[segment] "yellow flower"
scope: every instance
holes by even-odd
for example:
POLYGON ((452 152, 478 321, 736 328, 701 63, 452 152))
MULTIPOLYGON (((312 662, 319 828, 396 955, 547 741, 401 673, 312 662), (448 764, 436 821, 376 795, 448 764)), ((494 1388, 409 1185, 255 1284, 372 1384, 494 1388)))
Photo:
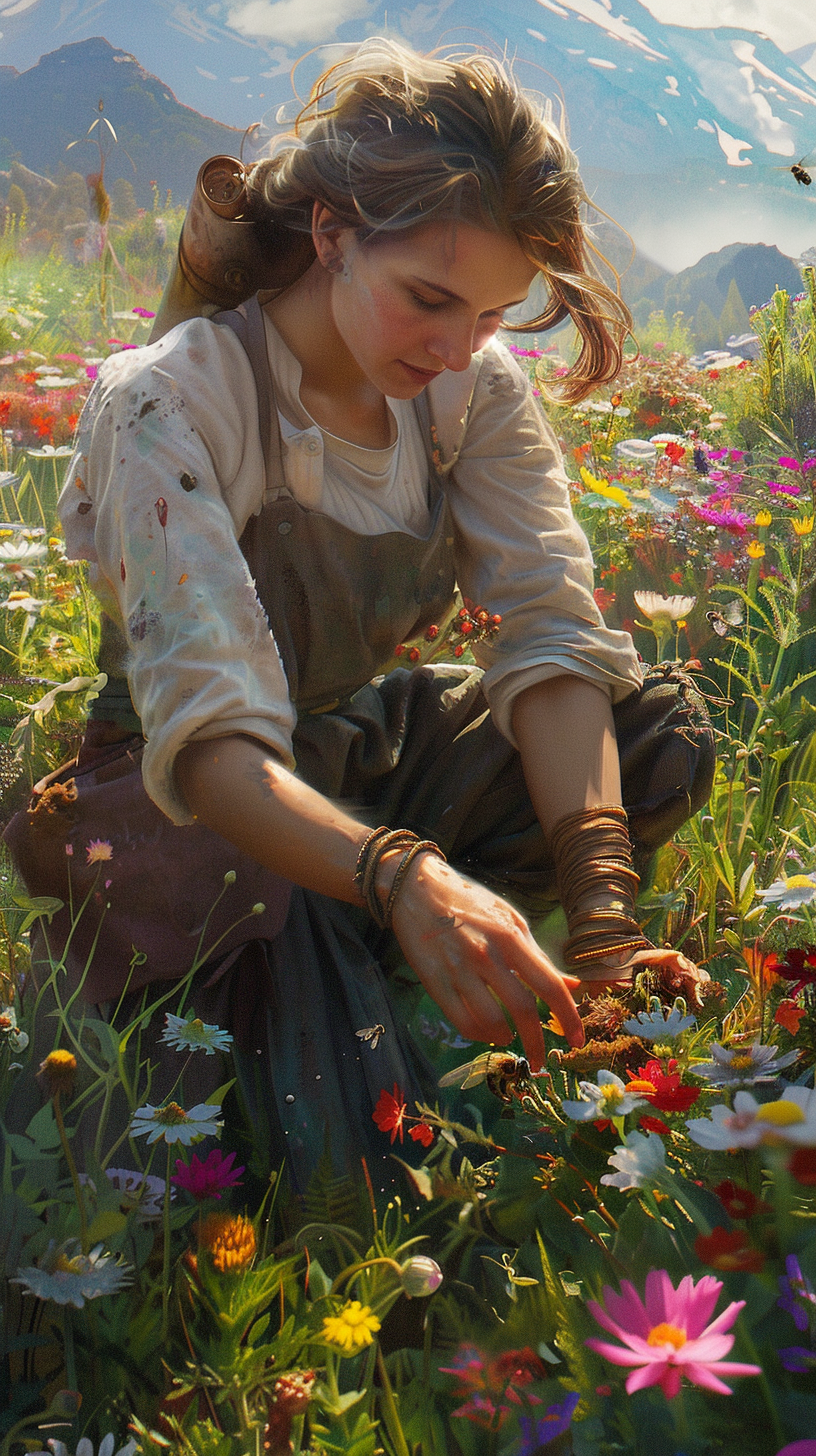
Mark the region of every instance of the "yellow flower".
POLYGON ((250 1220, 242 1216, 223 1213, 214 1213, 205 1218, 199 1230, 199 1247, 209 1254, 216 1269, 222 1273, 239 1273, 247 1269, 255 1255, 257 1244, 254 1226, 250 1220))
POLYGON ((627 509, 632 509, 632 504, 629 498, 621 488, 610 485, 606 479, 595 477, 587 468, 582 466, 580 470, 581 479, 588 490, 601 495, 612 503, 627 509))
POLYGON ((767 527, 771 525, 772 521, 772 513, 766 509, 760 509, 755 516, 755 524, 759 527, 767 527))
POLYGON ((812 533, 814 526, 814 515, 801 518, 792 518, 791 522, 794 532, 801 538, 812 533))
POLYGON ((765 546, 756 539, 748 543, 747 549, 747 553, 750 558, 755 560, 764 557, 765 553, 765 546))
POLYGON ((323 1338, 327 1343, 336 1347, 345 1355, 353 1355, 363 1348, 372 1344, 374 1335, 380 1328, 380 1322, 368 1306, 363 1306, 359 1301, 355 1300, 347 1303, 337 1315, 325 1317, 323 1321, 323 1338))
POLYGON ((40 1066, 38 1075, 47 1088, 49 1095, 53 1097, 62 1092, 70 1095, 77 1070, 77 1060, 74 1054, 64 1049, 56 1049, 48 1054, 40 1066))

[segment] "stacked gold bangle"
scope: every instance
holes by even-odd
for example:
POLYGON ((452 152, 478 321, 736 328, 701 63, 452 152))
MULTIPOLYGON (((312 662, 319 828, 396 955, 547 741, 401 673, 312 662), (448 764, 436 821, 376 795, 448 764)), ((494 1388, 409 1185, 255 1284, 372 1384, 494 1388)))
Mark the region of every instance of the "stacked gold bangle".
POLYGON ((390 929, 394 907, 411 865, 419 853, 430 852, 446 861, 446 856, 434 841, 422 839, 412 831, 381 826, 367 836, 358 854, 353 880, 373 920, 382 929, 390 929), (400 848, 405 850, 397 868, 386 903, 382 906, 376 892, 376 875, 384 855, 400 848))
POLYGON ((633 867, 627 815, 622 807, 614 805, 580 811, 561 819, 552 832, 551 847, 557 873, 559 895, 570 933, 564 952, 565 963, 574 967, 613 955, 630 954, 650 946, 636 919, 636 898, 640 880, 633 867))

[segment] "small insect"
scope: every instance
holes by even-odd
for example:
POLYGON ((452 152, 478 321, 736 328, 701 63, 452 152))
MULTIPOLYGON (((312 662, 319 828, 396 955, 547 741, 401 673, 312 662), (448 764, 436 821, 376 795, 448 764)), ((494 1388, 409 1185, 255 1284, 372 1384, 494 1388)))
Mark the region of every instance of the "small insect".
POLYGON ((374 1026, 355 1031, 355 1035, 363 1041, 369 1044, 372 1051, 376 1049, 380 1039, 386 1033, 386 1029, 381 1023, 374 1026))
POLYGON ((772 170, 784 170, 792 173, 798 185, 810 186, 812 182, 811 170, 816 166, 816 151, 800 159, 800 161, 792 165, 782 167, 778 166, 772 170))
POLYGON ((710 624, 717 635, 723 637, 728 634, 729 628, 741 625, 744 620, 744 610, 742 604, 735 599, 723 605, 721 610, 714 609, 706 612, 706 619, 710 624))
POLYGON ((517 1093, 523 1092, 531 1077, 530 1067, 526 1058, 502 1051, 489 1051, 481 1054, 473 1060, 445 1074, 439 1081, 440 1086, 457 1086, 466 1089, 485 1081, 490 1091, 502 1101, 509 1104, 517 1093))

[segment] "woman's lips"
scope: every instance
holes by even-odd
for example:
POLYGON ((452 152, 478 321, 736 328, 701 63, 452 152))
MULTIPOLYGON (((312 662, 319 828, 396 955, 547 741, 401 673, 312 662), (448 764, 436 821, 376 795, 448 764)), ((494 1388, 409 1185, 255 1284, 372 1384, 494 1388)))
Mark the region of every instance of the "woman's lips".
POLYGON ((411 365, 405 361, 399 361, 406 370, 417 380, 427 383, 438 376, 443 370, 422 369, 415 366, 411 365))

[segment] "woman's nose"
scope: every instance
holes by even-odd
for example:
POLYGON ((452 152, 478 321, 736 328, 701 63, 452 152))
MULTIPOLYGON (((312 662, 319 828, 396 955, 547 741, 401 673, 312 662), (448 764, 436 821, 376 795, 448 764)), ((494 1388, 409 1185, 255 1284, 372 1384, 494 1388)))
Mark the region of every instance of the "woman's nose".
POLYGON ((427 343, 428 352, 442 363, 444 367, 454 372, 460 372, 469 367, 474 350, 473 328, 469 325, 455 328, 447 328, 427 343))

